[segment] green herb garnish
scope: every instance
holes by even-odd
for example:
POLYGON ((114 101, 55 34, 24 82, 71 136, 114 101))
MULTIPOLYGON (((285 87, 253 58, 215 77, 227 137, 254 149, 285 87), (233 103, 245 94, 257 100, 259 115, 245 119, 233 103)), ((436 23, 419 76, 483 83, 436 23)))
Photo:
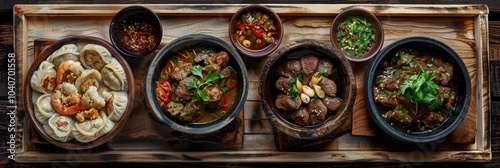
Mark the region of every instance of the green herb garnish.
POLYGON ((436 75, 430 72, 421 70, 419 73, 411 75, 400 87, 398 91, 398 95, 404 95, 405 98, 411 102, 416 104, 415 112, 418 112, 418 104, 423 103, 428 104, 430 110, 434 110, 440 107, 444 103, 438 99, 437 95, 437 91, 440 87, 434 82, 436 75))
POLYGON ((219 80, 221 76, 219 72, 220 71, 215 71, 209 70, 207 74, 203 77, 202 71, 203 69, 200 65, 196 65, 192 67, 191 66, 190 70, 192 74, 197 76, 201 78, 201 83, 198 83, 196 80, 192 82, 187 82, 186 85, 186 89, 189 90, 195 90, 192 100, 196 103, 199 103, 201 100, 206 101, 209 99, 208 92, 205 90, 203 90, 203 86, 208 85, 213 85, 219 80))

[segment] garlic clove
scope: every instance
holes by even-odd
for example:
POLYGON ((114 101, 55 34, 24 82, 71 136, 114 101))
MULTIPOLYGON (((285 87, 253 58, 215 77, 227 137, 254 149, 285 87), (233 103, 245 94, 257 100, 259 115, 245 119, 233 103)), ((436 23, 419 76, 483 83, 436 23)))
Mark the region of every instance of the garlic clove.
POLYGON ((307 85, 303 85, 302 88, 303 94, 304 92, 307 96, 312 97, 315 95, 314 90, 308 86, 307 85))
POLYGON ((319 72, 316 72, 312 77, 310 82, 309 85, 312 86, 316 85, 320 82, 323 77, 322 75, 319 75, 319 72))
POLYGON ((308 104, 310 102, 311 98, 307 95, 303 93, 302 94, 301 92, 300 97, 303 103, 308 104))
POLYGON ((321 86, 317 85, 312 86, 314 87, 314 90, 316 94, 319 98, 323 98, 325 97, 325 93, 323 89, 322 90, 321 86))

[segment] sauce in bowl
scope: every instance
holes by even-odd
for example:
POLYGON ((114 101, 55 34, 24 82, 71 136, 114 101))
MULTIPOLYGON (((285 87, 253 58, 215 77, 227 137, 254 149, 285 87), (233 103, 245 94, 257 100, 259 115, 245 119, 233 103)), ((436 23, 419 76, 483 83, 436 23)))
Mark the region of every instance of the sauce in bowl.
POLYGON ((260 11, 251 11, 253 12, 248 12, 240 16, 240 19, 235 23, 233 33, 234 38, 237 39, 238 43, 244 47, 251 50, 259 50, 265 48, 274 42, 277 32, 277 27, 274 20, 267 14, 260 11))

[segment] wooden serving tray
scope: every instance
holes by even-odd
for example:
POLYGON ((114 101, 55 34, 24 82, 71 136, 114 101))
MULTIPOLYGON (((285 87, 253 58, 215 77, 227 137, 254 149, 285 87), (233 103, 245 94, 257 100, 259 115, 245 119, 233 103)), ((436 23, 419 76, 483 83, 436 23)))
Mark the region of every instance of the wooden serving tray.
MULTIPOLYGON (((412 162, 435 161, 491 161, 490 114, 489 62, 488 39, 488 8, 484 5, 352 5, 326 4, 263 4, 279 14, 285 26, 283 46, 292 41, 303 39, 313 39, 328 43, 330 26, 335 16, 343 10, 352 7, 361 7, 374 12, 383 23, 385 38, 384 47, 404 37, 419 36, 434 38, 448 45, 458 53, 465 63, 470 74, 473 94, 468 114, 463 123, 446 140, 425 144, 411 144, 399 142, 382 134, 372 122, 364 107, 363 94, 363 76, 368 63, 360 64, 352 64, 357 80, 357 94, 351 118, 328 139, 311 142, 306 142, 288 139, 274 130, 260 106, 257 86, 259 81, 260 70, 267 58, 257 59, 245 58, 249 76, 249 92, 243 112, 243 124, 237 128, 243 130, 241 148, 209 148, 208 145, 189 143, 183 146, 169 140, 167 128, 152 121, 146 113, 139 95, 135 101, 134 113, 119 133, 103 146, 85 151, 70 151, 54 147, 49 144, 39 145, 41 141, 35 132, 31 129, 22 104, 18 102, 19 116, 17 123, 17 150, 16 161, 21 162, 76 161, 85 162, 107 162, 111 161, 128 162, 196 161, 281 162, 377 161, 395 161, 412 162), (280 150, 300 143, 302 148, 291 151, 280 150)), ((109 40, 108 30, 111 19, 119 10, 130 5, 15 5, 14 10, 16 19, 15 28, 15 42, 19 75, 23 77, 39 50, 51 43, 51 39, 59 39, 76 35, 84 35, 97 37, 109 40)), ((159 4, 155 5, 144 5, 158 14, 163 25, 163 45, 181 36, 196 33, 209 34, 220 38, 229 43, 228 23, 233 13, 247 4, 215 4, 211 5, 193 4, 159 4)), ((138 67, 134 74, 137 86, 141 85, 145 70, 138 67)), ((145 67, 146 60, 137 61, 129 59, 130 66, 145 67)), ((22 102, 22 90, 18 90, 17 101, 22 102)), ((19 80, 19 89, 27 82, 19 80)))

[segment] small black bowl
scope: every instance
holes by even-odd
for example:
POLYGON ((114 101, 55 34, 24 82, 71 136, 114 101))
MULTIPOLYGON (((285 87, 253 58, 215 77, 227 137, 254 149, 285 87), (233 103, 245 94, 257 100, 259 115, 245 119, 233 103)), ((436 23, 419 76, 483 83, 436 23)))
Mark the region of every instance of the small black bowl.
POLYGON ((115 48, 124 56, 137 58, 146 56, 155 50, 159 45, 162 39, 162 26, 157 15, 149 9, 141 6, 130 6, 119 11, 112 20, 109 29, 109 33, 111 41, 115 48))
POLYGON ((233 46, 230 45, 221 39, 213 36, 201 34, 192 34, 177 38, 162 48, 156 56, 152 60, 144 78, 144 85, 142 93, 146 105, 151 118, 164 125, 172 128, 178 131, 189 134, 205 134, 219 130, 227 125, 236 118, 244 106, 248 92, 248 76, 246 67, 241 57, 233 46), (156 98, 155 89, 155 84, 168 60, 174 56, 178 52, 188 48, 196 49, 199 48, 206 48, 218 51, 226 51, 230 59, 229 65, 230 65, 237 71, 238 81, 236 86, 237 92, 234 102, 228 109, 225 115, 217 119, 204 123, 188 123, 180 121, 179 119, 171 116, 165 110, 161 108, 156 98))
POLYGON ((471 87, 469 74, 465 65, 456 52, 443 43, 434 39, 423 37, 410 37, 395 42, 383 49, 374 59, 370 64, 365 76, 364 91, 364 97, 367 109, 374 122, 379 126, 379 128, 389 135, 398 140, 413 143, 425 143, 439 140, 445 137, 458 127, 465 117, 471 100, 471 87), (377 72, 382 68, 385 61, 390 59, 400 50, 406 48, 414 48, 416 47, 422 48, 427 51, 437 54, 447 62, 452 64, 454 68, 454 80, 457 84, 457 91, 455 107, 450 116, 438 127, 430 130, 419 132, 409 133, 398 130, 389 124, 379 111, 379 105, 376 104, 373 97, 373 89, 377 72))

